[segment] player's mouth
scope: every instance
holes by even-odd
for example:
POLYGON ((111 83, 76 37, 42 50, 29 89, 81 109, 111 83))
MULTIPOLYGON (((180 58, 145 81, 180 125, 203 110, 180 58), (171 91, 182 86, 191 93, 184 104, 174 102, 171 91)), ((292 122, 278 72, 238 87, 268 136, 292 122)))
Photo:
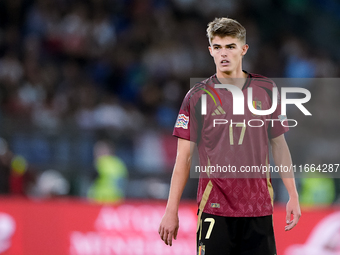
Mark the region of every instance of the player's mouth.
POLYGON ((222 66, 227 66, 231 63, 227 60, 223 60, 220 62, 222 66))

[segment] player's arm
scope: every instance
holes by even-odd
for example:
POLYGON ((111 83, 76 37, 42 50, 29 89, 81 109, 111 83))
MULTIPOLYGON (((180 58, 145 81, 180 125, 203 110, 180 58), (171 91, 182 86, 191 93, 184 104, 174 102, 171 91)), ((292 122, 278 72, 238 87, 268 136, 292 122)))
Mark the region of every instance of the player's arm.
POLYGON ((191 161, 191 157, 194 143, 188 140, 178 138, 178 144, 176 161, 173 172, 171 182, 169 195, 165 213, 161 221, 159 228, 159 233, 162 240, 168 245, 172 246, 172 238, 176 239, 179 226, 178 211, 180 199, 189 176, 191 161))
POLYGON ((287 173, 279 173, 287 190, 289 195, 289 200, 286 207, 286 222, 287 224, 285 228, 286 231, 290 230, 297 224, 301 214, 299 203, 298 195, 295 183, 294 174, 292 168, 291 170, 292 162, 290 152, 283 134, 277 137, 270 140, 272 148, 273 157, 276 165, 278 166, 283 165, 281 166, 286 166, 292 171, 287 173), (293 215, 293 220, 291 220, 291 215, 293 215))

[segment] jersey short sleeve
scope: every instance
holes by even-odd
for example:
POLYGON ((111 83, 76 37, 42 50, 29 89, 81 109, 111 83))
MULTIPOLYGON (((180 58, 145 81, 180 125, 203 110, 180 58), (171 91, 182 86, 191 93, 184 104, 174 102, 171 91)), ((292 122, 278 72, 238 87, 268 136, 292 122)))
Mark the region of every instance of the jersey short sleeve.
MULTIPOLYGON (((278 91, 277 98, 278 96, 277 102, 277 106, 276 110, 272 113, 271 118, 273 121, 269 125, 268 135, 269 139, 272 139, 277 137, 289 131, 289 128, 284 126, 288 126, 287 117, 286 115, 282 115, 281 112, 281 98, 279 93, 278 91), (281 124, 283 123, 284 125, 281 124)), ((275 83, 273 83, 274 86, 272 87, 276 87, 275 83)))
POLYGON ((191 89, 186 95, 183 101, 177 118, 173 132, 173 135, 177 137, 195 142, 196 142, 197 138, 197 113, 195 109, 197 108, 196 105, 194 93, 191 89))

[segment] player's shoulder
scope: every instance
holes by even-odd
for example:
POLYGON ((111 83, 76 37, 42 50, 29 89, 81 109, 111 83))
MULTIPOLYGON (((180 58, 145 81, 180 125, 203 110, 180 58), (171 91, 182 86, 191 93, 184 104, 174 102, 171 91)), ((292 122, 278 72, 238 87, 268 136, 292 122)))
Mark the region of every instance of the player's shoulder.
POLYGON ((196 82, 192 88, 188 91, 185 98, 189 100, 196 97, 200 97, 204 92, 204 91, 209 90, 209 88, 213 87, 214 84, 219 82, 216 81, 216 75, 212 75, 212 76, 206 79, 196 82))
POLYGON ((265 76, 258 74, 253 73, 249 73, 249 75, 251 79, 251 83, 253 86, 257 86, 272 90, 273 87, 277 87, 276 86, 275 82, 271 79, 265 76))

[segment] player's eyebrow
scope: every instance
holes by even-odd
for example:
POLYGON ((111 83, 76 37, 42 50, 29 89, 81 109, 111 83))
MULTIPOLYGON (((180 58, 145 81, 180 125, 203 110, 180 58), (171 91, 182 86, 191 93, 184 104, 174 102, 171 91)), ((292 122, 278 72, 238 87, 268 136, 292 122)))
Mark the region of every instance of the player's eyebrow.
POLYGON ((237 46, 237 44, 236 43, 233 43, 225 45, 226 46, 237 46))
MULTIPOLYGON (((236 43, 232 43, 230 44, 224 45, 228 47, 229 46, 237 46, 236 43)), ((218 44, 214 44, 211 46, 216 46, 220 47, 222 45, 218 44)))

